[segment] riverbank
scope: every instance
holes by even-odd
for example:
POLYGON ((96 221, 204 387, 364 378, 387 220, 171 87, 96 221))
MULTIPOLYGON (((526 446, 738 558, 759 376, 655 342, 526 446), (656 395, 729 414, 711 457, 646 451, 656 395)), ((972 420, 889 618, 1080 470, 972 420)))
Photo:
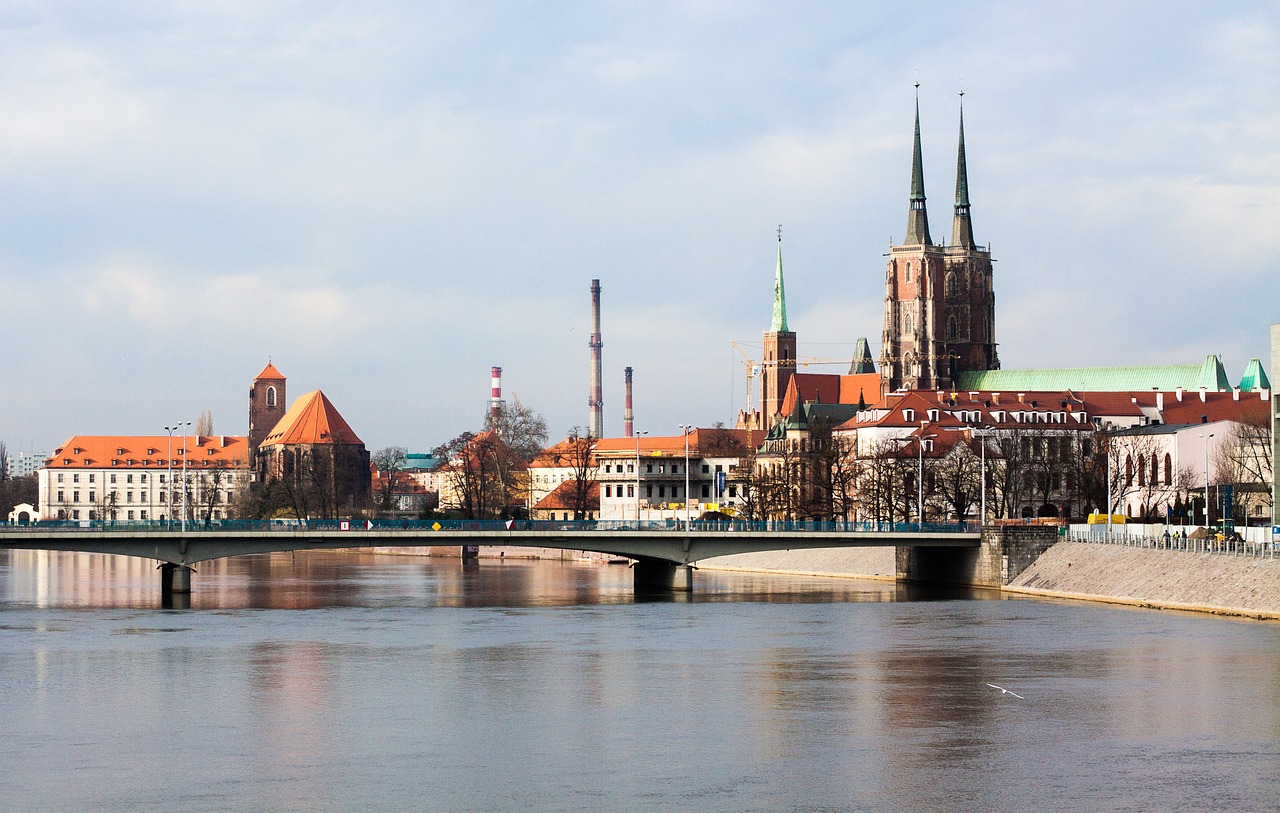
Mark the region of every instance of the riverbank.
POLYGON ((1006 587, 1005 592, 1141 606, 1280 620, 1280 559, 1261 559, 1078 542, 1058 542, 1006 587))
MULTIPOLYGON (((1280 559, 1259 559, 1087 543, 1058 542, 1003 589, 1006 593, 1280 620, 1280 559)), ((894 548, 848 548, 758 553, 719 557, 699 563, 702 569, 853 578, 895 580, 894 548)))

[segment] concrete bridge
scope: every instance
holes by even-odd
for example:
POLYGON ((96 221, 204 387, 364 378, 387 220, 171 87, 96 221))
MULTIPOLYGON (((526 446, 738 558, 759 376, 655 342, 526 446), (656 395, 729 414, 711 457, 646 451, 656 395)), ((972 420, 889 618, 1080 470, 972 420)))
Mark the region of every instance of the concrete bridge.
POLYGON ((170 528, 157 524, 46 524, 0 529, 0 548, 90 552, 151 558, 161 562, 162 592, 190 592, 192 565, 212 559, 256 553, 344 548, 512 545, 599 552, 635 560, 634 575, 636 589, 692 590, 692 565, 718 556, 765 551, 846 547, 891 546, 897 548, 899 578, 948 582, 947 573, 956 571, 955 583, 991 582, 992 556, 1003 557, 1004 533, 990 540, 977 526, 870 523, 692 522, 561 522, 527 521, 514 522, 448 521, 407 522, 354 520, 350 521, 223 522, 208 528, 170 528), (976 568, 988 574, 976 580, 963 574, 976 568), (998 550, 981 551, 995 544, 998 550))

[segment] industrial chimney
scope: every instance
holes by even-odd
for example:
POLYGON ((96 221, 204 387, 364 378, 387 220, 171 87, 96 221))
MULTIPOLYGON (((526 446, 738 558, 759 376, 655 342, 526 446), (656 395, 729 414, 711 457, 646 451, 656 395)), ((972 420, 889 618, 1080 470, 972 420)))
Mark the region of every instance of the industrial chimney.
POLYGON ((633 437, 633 420, 634 422, 632 397, 633 387, 633 368, 629 366, 625 368, 625 392, 624 415, 624 436, 628 438, 633 437))
POLYGON ((591 375, 589 401, 589 421, 588 430, 589 436, 597 439, 603 437, 602 352, 600 303, 601 286, 598 279, 593 279, 591 284, 592 302, 592 330, 589 342, 591 353, 591 375))
POLYGON ((501 394, 501 380, 502 368, 494 365, 491 370, 490 424, 495 429, 498 427, 503 405, 501 394))

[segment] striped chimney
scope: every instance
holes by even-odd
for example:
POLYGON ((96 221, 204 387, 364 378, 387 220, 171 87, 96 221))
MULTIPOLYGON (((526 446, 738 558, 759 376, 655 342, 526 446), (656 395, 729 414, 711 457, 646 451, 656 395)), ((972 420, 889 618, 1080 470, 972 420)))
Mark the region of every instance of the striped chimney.
POLYGON ((502 407, 501 386, 501 380, 502 368, 494 365, 491 369, 491 384, 490 415, 492 423, 496 426, 501 414, 502 407))
POLYGON ((593 279, 591 284, 592 302, 592 330, 589 342, 591 354, 590 391, 588 404, 589 408, 589 419, 588 434, 594 438, 603 438, 602 352, 600 301, 601 288, 599 279, 593 279))
POLYGON ((624 417, 624 436, 628 438, 633 437, 633 403, 632 399, 633 387, 633 368, 629 366, 625 368, 625 394, 624 417))

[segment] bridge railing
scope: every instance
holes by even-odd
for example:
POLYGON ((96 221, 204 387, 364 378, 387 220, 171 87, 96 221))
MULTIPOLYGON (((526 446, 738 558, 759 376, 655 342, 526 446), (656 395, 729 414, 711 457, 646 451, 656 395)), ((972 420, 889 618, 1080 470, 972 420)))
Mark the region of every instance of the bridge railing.
MULTIPOLYGON (((978 523, 927 523, 766 520, 693 520, 688 523, 675 519, 651 520, 481 520, 435 519, 420 520, 362 519, 343 520, 317 519, 306 520, 277 519, 273 520, 235 520, 187 521, 186 533, 218 532, 379 531, 440 531, 581 532, 585 531, 696 532, 889 533, 975 533, 979 531, 978 523)), ((125 534, 132 533, 180 530, 178 521, 48 521, 27 525, 0 525, 2 531, 117 532, 125 534)))

